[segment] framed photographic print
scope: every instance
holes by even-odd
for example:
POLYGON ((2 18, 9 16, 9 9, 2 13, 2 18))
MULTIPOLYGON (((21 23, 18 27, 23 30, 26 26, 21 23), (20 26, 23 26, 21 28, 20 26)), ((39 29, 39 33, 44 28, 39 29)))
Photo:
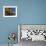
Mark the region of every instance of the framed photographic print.
POLYGON ((3 17, 17 17, 17 6, 3 6, 3 17))

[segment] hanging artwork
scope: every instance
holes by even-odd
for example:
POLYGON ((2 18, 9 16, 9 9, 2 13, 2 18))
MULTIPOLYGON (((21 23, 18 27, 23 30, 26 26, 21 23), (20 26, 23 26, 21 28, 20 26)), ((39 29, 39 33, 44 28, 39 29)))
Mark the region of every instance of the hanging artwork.
POLYGON ((17 17, 17 6, 3 6, 3 17, 17 17))

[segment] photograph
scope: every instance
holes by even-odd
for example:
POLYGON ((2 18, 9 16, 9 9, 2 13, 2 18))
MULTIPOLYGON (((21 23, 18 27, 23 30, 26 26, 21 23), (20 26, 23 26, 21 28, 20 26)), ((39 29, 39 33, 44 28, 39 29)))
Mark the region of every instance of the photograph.
POLYGON ((19 24, 18 27, 18 40, 20 44, 18 45, 23 46, 28 46, 26 45, 31 46, 33 42, 39 42, 44 41, 45 43, 46 39, 46 25, 34 24, 19 24))
POLYGON ((17 17, 17 6, 3 6, 3 17, 17 17))

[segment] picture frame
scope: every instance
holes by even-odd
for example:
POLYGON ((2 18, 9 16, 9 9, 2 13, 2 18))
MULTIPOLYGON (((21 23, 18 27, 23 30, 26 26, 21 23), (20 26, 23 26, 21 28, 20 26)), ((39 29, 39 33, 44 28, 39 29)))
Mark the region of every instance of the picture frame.
POLYGON ((17 17, 17 6, 3 6, 3 17, 17 17))
MULTIPOLYGON (((46 24, 18 24, 18 42, 21 42, 21 40, 26 40, 37 41, 46 41, 46 24), (23 35, 22 35, 22 31, 26 31, 28 30, 28 35, 26 34, 28 36, 27 39, 25 37, 21 37, 26 35, 23 35), (36 31, 36 32, 35 33, 35 31, 36 31), (38 35, 39 35, 39 36, 38 37, 38 35), (30 37, 29 38, 29 36, 30 36, 30 37), (36 36, 37 36, 37 37, 36 38, 36 36), (31 37, 32 37, 32 38, 31 39, 31 37), (21 38, 22 38, 23 39, 21 39, 21 38)), ((23 33, 24 34, 24 32, 23 33)))

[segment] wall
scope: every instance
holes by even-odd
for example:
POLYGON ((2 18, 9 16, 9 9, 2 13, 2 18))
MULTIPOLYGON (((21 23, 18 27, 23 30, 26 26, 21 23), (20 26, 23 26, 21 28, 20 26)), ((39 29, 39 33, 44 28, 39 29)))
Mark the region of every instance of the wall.
MULTIPOLYGON (((46 24, 46 0, 0 0, 0 44, 7 44, 8 42, 7 35, 8 37, 9 32, 12 32, 10 31, 15 32, 16 32, 17 35, 18 30, 17 29, 17 25, 20 24, 46 24), (18 12, 17 13, 18 17, 16 18, 5 18, 1 17, 3 16, 3 6, 6 5, 17 5, 18 7, 18 12)), ((17 39, 16 42, 17 44, 17 39)))
MULTIPOLYGON (((17 31, 18 33, 17 29, 18 17, 17 18, 13 17, 15 18, 10 17, 12 18, 7 18, 3 17, 3 6, 5 6, 10 5, 15 6, 13 5, 18 6, 18 0, 9 0, 11 1, 7 0, 0 0, 0 44, 7 44, 9 42, 8 37, 9 33, 12 32, 16 32, 16 36, 18 34, 17 31)), ((18 43, 18 39, 17 41, 18 37, 15 42, 18 43)))

